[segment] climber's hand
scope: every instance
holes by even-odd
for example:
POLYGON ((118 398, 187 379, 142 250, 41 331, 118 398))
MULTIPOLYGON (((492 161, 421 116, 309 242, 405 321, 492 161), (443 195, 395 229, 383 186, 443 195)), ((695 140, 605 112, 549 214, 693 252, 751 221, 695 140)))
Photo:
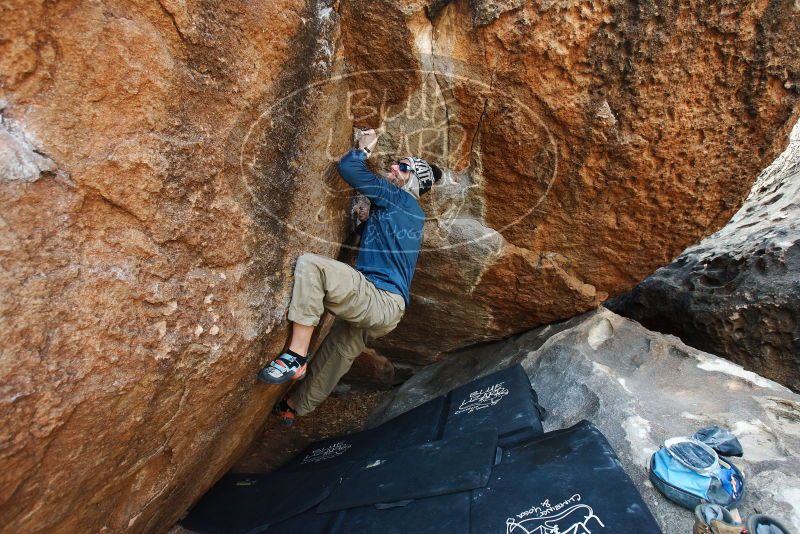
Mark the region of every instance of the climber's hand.
POLYGON ((362 130, 360 138, 358 140, 358 149, 365 149, 368 153, 372 152, 377 144, 378 136, 377 132, 373 129, 366 130, 362 130))
POLYGON ((368 200, 359 204, 355 209, 355 213, 357 218, 359 222, 364 222, 368 219, 370 211, 370 204, 368 200))

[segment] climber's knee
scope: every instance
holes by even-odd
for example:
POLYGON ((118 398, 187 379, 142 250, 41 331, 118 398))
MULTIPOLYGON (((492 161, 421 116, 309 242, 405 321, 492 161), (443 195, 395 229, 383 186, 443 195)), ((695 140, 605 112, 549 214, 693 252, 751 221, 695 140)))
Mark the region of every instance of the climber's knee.
POLYGON ((304 253, 298 257, 295 267, 295 275, 301 275, 304 273, 309 272, 309 270, 316 268, 318 261, 317 262, 318 255, 311 253, 304 253))
POLYGON ((304 253, 297 258, 295 268, 295 272, 304 270, 311 261, 310 256, 312 255, 309 253, 304 253))

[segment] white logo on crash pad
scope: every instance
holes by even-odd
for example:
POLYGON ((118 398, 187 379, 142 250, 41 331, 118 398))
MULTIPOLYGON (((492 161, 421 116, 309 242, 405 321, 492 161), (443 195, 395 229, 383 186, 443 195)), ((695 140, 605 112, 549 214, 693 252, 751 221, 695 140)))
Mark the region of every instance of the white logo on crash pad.
POLYGON ((591 534, 590 526, 606 527, 590 506, 579 502, 581 498, 580 494, 574 494, 573 496, 559 503, 551 505, 549 499, 506 520, 506 534, 591 534))
POLYGON ((304 457, 300 464, 324 461, 341 455, 349 449, 352 446, 342 441, 333 444, 329 446, 316 449, 304 457))
POLYGON ((487 407, 495 405, 510 392, 503 385, 503 381, 492 386, 482 389, 470 393, 469 398, 462 401, 459 407, 455 412, 454 415, 467 412, 470 413, 487 407))

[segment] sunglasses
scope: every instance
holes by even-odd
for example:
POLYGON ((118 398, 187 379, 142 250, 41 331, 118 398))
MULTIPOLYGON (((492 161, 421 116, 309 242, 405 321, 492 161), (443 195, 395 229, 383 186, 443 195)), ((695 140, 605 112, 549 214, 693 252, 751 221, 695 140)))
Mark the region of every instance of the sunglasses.
POLYGON ((395 161, 395 164, 397 164, 400 171, 403 172, 409 172, 413 171, 413 167, 409 164, 398 160, 399 161, 395 161))

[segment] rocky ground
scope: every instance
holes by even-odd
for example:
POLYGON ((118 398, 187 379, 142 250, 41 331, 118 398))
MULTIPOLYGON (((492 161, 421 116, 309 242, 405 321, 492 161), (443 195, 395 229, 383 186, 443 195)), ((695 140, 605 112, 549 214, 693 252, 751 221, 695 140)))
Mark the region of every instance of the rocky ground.
POLYGON ((389 395, 390 391, 380 391, 351 388, 347 386, 336 391, 313 412, 305 417, 299 418, 293 427, 285 427, 274 417, 269 418, 260 435, 232 468, 232 472, 251 473, 268 472, 284 464, 311 443, 330 437, 344 435, 360 431, 370 412, 389 395))
POLYGON ((606 305, 620 313, 641 322, 649 328, 679 336, 688 344, 727 358, 800 392, 800 125, 795 125, 788 148, 758 178, 749 197, 725 227, 685 251, 673 263, 658 270, 630 292, 611 301, 606 305))
POLYGON ((566 322, 540 328, 502 342, 486 344, 460 352, 416 374, 371 415, 370 425, 375 425, 452 388, 521 361, 542 404, 549 411, 544 430, 562 429, 586 418, 600 428, 614 448, 625 469, 635 483, 665 533, 692 532, 693 513, 668 502, 649 482, 646 468, 650 455, 669 437, 690 435, 703 426, 720 425, 732 431, 743 444, 744 457, 733 460, 746 474, 746 495, 738 509, 744 517, 755 512, 773 514, 800 532, 800 467, 795 460, 800 452, 800 396, 780 385, 720 358, 685 345, 675 337, 648 331, 637 323, 602 308, 566 322))

